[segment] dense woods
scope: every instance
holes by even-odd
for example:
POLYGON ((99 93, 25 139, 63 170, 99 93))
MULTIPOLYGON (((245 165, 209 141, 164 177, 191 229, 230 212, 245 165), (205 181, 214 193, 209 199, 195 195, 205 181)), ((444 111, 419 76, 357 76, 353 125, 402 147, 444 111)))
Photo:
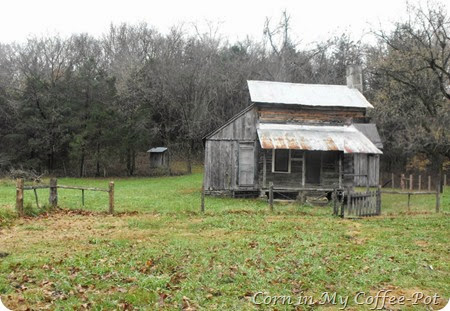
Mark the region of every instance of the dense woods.
POLYGON ((290 28, 288 13, 283 13, 280 21, 267 20, 263 31, 265 40, 258 42, 250 40, 229 43, 214 26, 207 33, 187 31, 182 27, 175 27, 165 34, 146 24, 132 25, 114 25, 99 39, 86 34, 75 34, 67 38, 56 36, 30 38, 23 44, 0 44, 0 171, 6 172, 12 168, 21 168, 56 174, 80 176, 133 175, 137 173, 136 158, 151 146, 168 146, 173 156, 183 158, 189 173, 193 161, 202 158, 202 137, 248 105, 247 79, 330 84, 345 84, 346 66, 352 64, 363 64, 365 81, 365 94, 375 107, 372 116, 378 125, 385 145, 384 166, 394 171, 411 164, 415 167, 441 169, 450 153, 449 129, 450 117, 450 20, 445 7, 436 5, 428 8, 409 7, 409 19, 398 22, 391 31, 374 30, 375 43, 370 44, 353 41, 348 33, 307 48, 293 41, 290 34, 298 31, 290 28))

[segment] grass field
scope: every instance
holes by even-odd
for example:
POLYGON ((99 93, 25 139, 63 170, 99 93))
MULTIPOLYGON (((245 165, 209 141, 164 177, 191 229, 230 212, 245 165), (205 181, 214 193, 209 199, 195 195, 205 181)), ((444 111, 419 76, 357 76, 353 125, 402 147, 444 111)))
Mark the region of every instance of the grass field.
MULTIPOLYGON (((289 295, 295 304, 298 297, 313 297, 314 305, 290 305, 281 303, 266 305, 262 309, 336 310, 343 305, 321 304, 321 292, 337 293, 338 297, 349 297, 347 310, 368 310, 369 306, 355 304, 354 297, 359 291, 372 296, 382 289, 391 290, 390 296, 411 298, 415 292, 440 296, 439 305, 430 305, 435 310, 441 309, 450 296, 450 253, 449 249, 450 227, 450 187, 445 190, 440 214, 434 214, 434 196, 412 197, 411 213, 406 210, 406 196, 382 195, 383 216, 352 220, 331 217, 331 207, 314 207, 295 204, 276 204, 274 214, 268 211, 267 203, 257 199, 206 198, 206 214, 199 213, 201 181, 202 175, 198 173, 189 176, 149 178, 116 179, 116 216, 107 215, 108 198, 106 193, 86 191, 86 206, 81 212, 81 192, 74 190, 59 189, 59 203, 63 210, 39 215, 34 206, 34 194, 29 191, 24 195, 27 212, 34 217, 17 219, 14 212, 15 192, 14 183, 5 180, 0 182, 0 295, 5 305, 15 310, 37 309, 150 310, 158 309, 211 310, 249 310, 261 308, 252 302, 252 297, 259 292, 256 302, 260 303, 269 295, 289 295)), ((59 179, 59 184, 107 187, 108 179, 59 179)), ((428 310, 421 299, 416 306, 409 302, 404 305, 386 305, 387 309, 428 310)), ((39 190, 41 205, 48 199, 48 190, 39 190)))

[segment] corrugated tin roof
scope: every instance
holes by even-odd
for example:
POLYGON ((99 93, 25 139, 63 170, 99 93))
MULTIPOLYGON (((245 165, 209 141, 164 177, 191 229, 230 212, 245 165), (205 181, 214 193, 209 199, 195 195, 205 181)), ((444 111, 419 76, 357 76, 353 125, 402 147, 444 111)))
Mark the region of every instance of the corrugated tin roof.
POLYGON ((344 85, 301 84, 297 83, 274 82, 268 81, 251 81, 247 81, 251 99, 252 102, 259 103, 297 104, 297 105, 320 106, 348 107, 361 108, 374 108, 357 89, 348 87, 344 85))
POLYGON ((355 124, 357 123, 353 124, 356 128, 358 130, 365 135, 368 139, 372 141, 377 148, 383 148, 383 145, 381 139, 377 130, 376 124, 371 123, 363 124, 355 124))
POLYGON ((167 151, 168 148, 166 147, 155 147, 150 149, 146 152, 151 153, 159 153, 167 151))
POLYGON ((259 125, 257 131, 262 149, 294 149, 307 150, 330 151, 342 151, 345 153, 354 153, 383 154, 365 135, 360 132, 353 126, 325 126, 293 125, 264 123, 259 125))

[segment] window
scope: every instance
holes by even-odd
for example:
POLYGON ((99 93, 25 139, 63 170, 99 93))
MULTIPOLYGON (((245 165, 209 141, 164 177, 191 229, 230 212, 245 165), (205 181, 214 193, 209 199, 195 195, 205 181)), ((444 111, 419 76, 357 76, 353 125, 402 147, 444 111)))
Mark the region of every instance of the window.
POLYGON ((289 173, 290 173, 291 169, 291 154, 290 150, 286 149, 277 149, 273 151, 272 172, 289 173))

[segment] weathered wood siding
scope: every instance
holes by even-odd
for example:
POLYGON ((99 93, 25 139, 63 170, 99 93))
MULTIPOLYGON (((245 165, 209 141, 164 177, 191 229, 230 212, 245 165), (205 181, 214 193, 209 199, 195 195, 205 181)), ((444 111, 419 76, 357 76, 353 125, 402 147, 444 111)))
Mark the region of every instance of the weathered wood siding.
POLYGON ((365 119, 365 114, 364 109, 333 109, 320 107, 312 109, 304 108, 276 108, 260 107, 258 113, 260 122, 275 123, 300 122, 301 123, 309 122, 342 123, 365 119))
POLYGON ((343 157, 343 174, 344 172, 343 181, 343 186, 346 187, 353 187, 354 185, 354 176, 353 178, 354 170, 354 154, 344 154, 343 157))
MULTIPOLYGON (((272 173, 272 149, 261 149, 259 146, 258 168, 259 174, 259 183, 261 186, 261 188, 268 188, 271 181, 275 187, 280 188, 298 188, 302 187, 302 161, 291 161, 291 173, 272 173), (265 155, 266 168, 265 183, 264 180, 264 175, 263 171, 264 163, 264 157, 265 155)), ((292 150, 291 158, 296 157, 302 157, 302 151, 298 150, 292 150)))
MULTIPOLYGON (((354 174, 359 175, 364 175, 368 174, 369 182, 369 186, 377 186, 379 183, 379 155, 359 154, 354 154, 354 174)), ((355 186, 367 186, 367 176, 355 176, 354 179, 355 186)))
POLYGON ((150 167, 153 168, 164 167, 168 167, 168 152, 163 152, 161 153, 150 153, 150 167))
MULTIPOLYGON (((256 128, 256 113, 253 107, 240 115, 214 133, 206 139, 205 146, 205 189, 211 192, 215 191, 225 193, 235 190, 253 188, 257 189, 257 178, 256 163, 253 165, 255 169, 254 185, 252 187, 246 186, 242 188, 239 184, 239 143, 244 143, 256 146, 257 137, 256 128)), ((256 154, 256 147, 254 149, 256 154)))
POLYGON ((222 127, 206 140, 247 140, 252 141, 256 140, 256 121, 257 119, 256 108, 253 108, 240 115, 229 123, 222 127))

